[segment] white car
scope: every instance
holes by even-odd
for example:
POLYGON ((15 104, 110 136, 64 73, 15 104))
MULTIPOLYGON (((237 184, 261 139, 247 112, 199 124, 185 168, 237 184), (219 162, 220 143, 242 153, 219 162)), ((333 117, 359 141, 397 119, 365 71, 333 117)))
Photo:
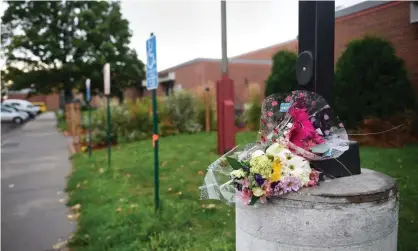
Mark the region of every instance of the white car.
POLYGON ((13 99, 8 99, 4 101, 3 100, 3 104, 10 105, 16 108, 21 111, 23 111, 29 113, 30 117, 35 117, 40 112, 40 108, 34 105, 30 102, 25 100, 13 99))
POLYGON ((2 105, 1 108, 1 121, 4 122, 13 122, 17 124, 21 124, 26 120, 30 117, 29 116, 27 113, 19 111, 15 109, 8 108, 2 105))

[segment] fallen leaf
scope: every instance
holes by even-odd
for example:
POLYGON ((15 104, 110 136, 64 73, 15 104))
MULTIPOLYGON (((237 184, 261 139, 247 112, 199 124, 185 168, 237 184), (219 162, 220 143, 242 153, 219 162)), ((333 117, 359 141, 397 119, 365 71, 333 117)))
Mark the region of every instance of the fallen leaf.
POLYGON ((172 192, 172 188, 168 188, 168 192, 172 192))
POLYGON ((122 212, 122 208, 120 207, 115 210, 118 212, 122 212))
POLYGON ((76 211, 80 210, 81 206, 81 204, 77 204, 72 207, 70 208, 75 211, 76 211))
POLYGON ((84 184, 88 184, 88 180, 84 180, 83 183, 84 184))
POLYGON ((210 204, 205 207, 208 209, 212 209, 216 207, 216 205, 214 204, 210 204))
POLYGON ((102 168, 101 167, 98 171, 100 174, 104 172, 104 169, 102 168))
POLYGON ((69 214, 67 215, 67 219, 71 221, 73 220, 77 220, 79 218, 80 214, 78 213, 74 214, 69 214))
POLYGON ((130 173, 127 173, 125 176, 129 178, 131 175, 130 173))
POLYGON ((204 175, 204 171, 201 170, 199 171, 198 172, 199 175, 204 175))
POLYGON ((75 186, 78 188, 82 187, 81 186, 81 184, 79 183, 75 186))
POLYGON ((161 165, 161 167, 165 167, 167 163, 167 161, 163 161, 161 165))
POLYGON ((58 201, 61 203, 65 203, 65 198, 62 198, 58 201))
POLYGON ((178 192, 178 195, 181 196, 182 194, 182 192, 178 192))
POLYGON ((66 240, 64 241, 60 241, 52 246, 53 249, 55 250, 59 250, 65 247, 66 247, 68 241, 66 240))
POLYGON ((130 206, 131 208, 135 208, 139 205, 135 204, 131 204, 130 206))

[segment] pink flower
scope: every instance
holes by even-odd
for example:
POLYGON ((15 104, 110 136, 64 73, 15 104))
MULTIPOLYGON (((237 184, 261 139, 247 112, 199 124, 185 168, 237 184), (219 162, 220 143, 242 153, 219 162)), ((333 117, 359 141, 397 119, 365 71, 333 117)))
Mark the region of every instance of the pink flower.
POLYGON ((309 119, 309 116, 305 109, 299 109, 295 108, 290 110, 290 114, 293 119, 293 124, 290 130, 289 134, 289 138, 290 142, 297 146, 307 150, 308 145, 323 143, 325 141, 317 133, 314 128, 312 123, 309 119), (308 143, 309 141, 313 141, 309 144, 308 143))
POLYGON ((324 120, 328 120, 329 118, 329 117, 326 113, 324 116, 324 120))
POLYGON ((309 176, 310 180, 307 185, 308 185, 308 187, 316 186, 319 180, 319 178, 320 172, 319 172, 314 169, 313 168, 309 176))
POLYGON ((271 187, 271 182, 269 180, 265 180, 261 187, 266 193, 264 194, 268 197, 271 197, 272 196, 274 191, 273 190, 271 187))
POLYGON ((344 128, 344 125, 341 123, 339 123, 339 127, 344 128))
POLYGON ((244 188, 240 194, 240 197, 244 204, 248 204, 249 203, 252 196, 252 191, 250 189, 244 188))
POLYGON ((249 179, 246 177, 245 177, 242 182, 242 186, 245 188, 249 186, 250 182, 249 184, 249 179))
POLYGON ((299 98, 303 98, 305 96, 304 93, 300 92, 298 95, 299 98))
POLYGON ((269 111, 268 113, 267 111, 267 116, 269 117, 273 116, 273 112, 269 111))
POLYGON ((268 128, 274 127, 273 126, 273 124, 271 123, 269 123, 267 124, 268 128))
POLYGON ((285 102, 290 102, 291 101, 291 97, 289 96, 288 95, 285 99, 285 102))
POLYGON ((314 106, 316 103, 316 101, 312 101, 311 105, 314 106))
POLYGON ((262 195, 260 198, 260 202, 262 203, 266 203, 267 201, 267 196, 266 195, 262 195))
POLYGON ((277 101, 273 101, 271 104, 273 107, 278 105, 278 102, 277 101))

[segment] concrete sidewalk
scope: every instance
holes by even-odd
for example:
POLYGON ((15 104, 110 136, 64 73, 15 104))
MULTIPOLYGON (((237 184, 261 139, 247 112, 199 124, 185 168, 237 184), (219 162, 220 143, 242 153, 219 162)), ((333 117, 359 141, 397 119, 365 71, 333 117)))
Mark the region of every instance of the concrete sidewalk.
POLYGON ((56 122, 54 113, 48 112, 39 116, 33 121, 26 124, 10 137, 2 143, 1 150, 2 171, 1 176, 1 213, 2 251, 40 251, 53 250, 53 245, 68 238, 74 228, 75 224, 67 220, 67 209, 60 199, 65 198, 64 190, 66 182, 66 176, 70 173, 71 168, 68 156, 67 139, 59 134, 55 128, 56 122))

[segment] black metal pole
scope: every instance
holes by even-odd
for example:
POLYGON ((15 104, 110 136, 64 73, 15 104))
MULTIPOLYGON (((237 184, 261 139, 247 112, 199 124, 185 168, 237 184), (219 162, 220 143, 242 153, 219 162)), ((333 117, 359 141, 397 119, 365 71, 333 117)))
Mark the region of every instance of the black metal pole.
POLYGON ((332 107, 332 92, 334 77, 334 45, 335 23, 335 1, 299 1, 299 54, 308 51, 312 53, 313 61, 312 77, 308 84, 307 84, 301 88, 319 93, 332 107))
MULTIPOLYGON (((335 1, 299 1, 299 32, 298 36, 299 48, 299 54, 297 62, 296 71, 299 88, 315 92, 322 96, 332 108, 333 100, 334 62, 334 46, 335 24, 335 1)), ((350 141, 348 150, 335 160, 333 159, 311 163, 318 169, 328 176, 337 178, 361 173, 358 143, 350 141)))

